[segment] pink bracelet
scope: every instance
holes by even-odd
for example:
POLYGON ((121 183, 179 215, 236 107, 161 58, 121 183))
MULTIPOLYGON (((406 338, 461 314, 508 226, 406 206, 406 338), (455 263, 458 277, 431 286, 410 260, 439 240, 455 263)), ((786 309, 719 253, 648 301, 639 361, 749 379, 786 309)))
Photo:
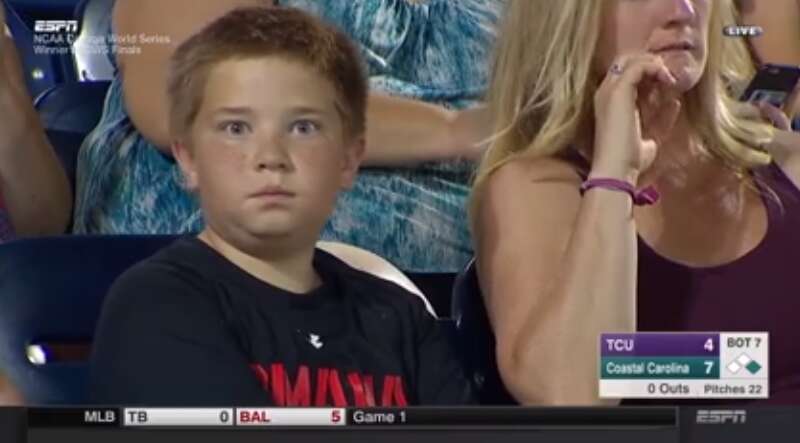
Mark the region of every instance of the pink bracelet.
POLYGON ((655 203, 659 200, 660 196, 658 192, 652 185, 638 190, 630 183, 622 180, 611 178, 591 178, 584 181, 580 188, 581 196, 588 190, 596 187, 606 189, 624 192, 630 195, 633 201, 634 205, 640 206, 645 205, 651 205, 655 203))

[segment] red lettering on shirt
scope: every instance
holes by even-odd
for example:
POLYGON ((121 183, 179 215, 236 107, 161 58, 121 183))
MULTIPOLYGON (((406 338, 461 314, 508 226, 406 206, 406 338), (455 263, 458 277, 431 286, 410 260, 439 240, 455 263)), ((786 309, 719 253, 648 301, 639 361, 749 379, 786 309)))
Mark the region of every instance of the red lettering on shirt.
POLYGON ((317 406, 327 406, 327 396, 329 372, 329 369, 323 368, 319 368, 317 372, 317 386, 314 405, 317 406))
POLYGON ((384 379, 381 406, 407 406, 407 402, 403 390, 401 377, 388 375, 384 379))
POLYGON ((374 393, 371 376, 364 376, 364 381, 359 373, 348 373, 348 381, 351 389, 354 394, 355 406, 360 407, 368 407, 375 406, 374 393))
MULTIPOLYGON (((252 364, 251 367, 263 389, 271 396, 276 406, 310 406, 312 402, 311 394, 314 389, 313 406, 325 406, 344 407, 351 406, 338 370, 334 368, 318 368, 316 372, 316 380, 311 379, 309 366, 299 365, 293 385, 283 363, 272 363, 268 372, 262 364, 252 364)), ((350 372, 346 378, 353 406, 364 407, 376 406, 376 401, 373 375, 350 372)), ((395 375, 384 375, 383 380, 380 406, 387 407, 408 405, 402 377, 395 375)))
POLYGON ((271 365, 270 369, 272 394, 275 405, 286 406, 286 398, 285 389, 288 382, 287 376, 285 372, 283 364, 276 363, 271 365))
POLYGON ((347 401, 339 376, 338 369, 331 369, 328 377, 329 381, 329 386, 331 394, 333 398, 333 406, 338 407, 344 407, 348 406, 347 401))
POLYGON ((286 380, 288 393, 287 402, 287 406, 310 406, 311 399, 309 367, 303 365, 299 367, 294 389, 292 389, 288 378, 286 380))
POLYGON ((269 376, 265 369, 259 364, 251 364, 250 367, 256 374, 256 376, 261 384, 264 390, 269 392, 269 376))

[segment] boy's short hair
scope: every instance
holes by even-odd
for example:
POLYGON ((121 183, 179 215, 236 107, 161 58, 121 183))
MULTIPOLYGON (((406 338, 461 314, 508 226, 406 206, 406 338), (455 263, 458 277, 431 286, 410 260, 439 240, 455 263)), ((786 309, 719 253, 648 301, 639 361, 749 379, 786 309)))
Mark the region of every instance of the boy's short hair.
POLYGON ((294 8, 276 7, 252 7, 235 9, 211 23, 181 44, 176 50, 170 61, 167 83, 170 131, 173 137, 185 135, 192 126, 201 106, 209 72, 217 64, 229 60, 277 56, 304 63, 332 83, 337 92, 338 98, 337 108, 342 116, 346 136, 353 137, 364 134, 368 85, 358 51, 348 37, 339 30, 300 10, 294 8))

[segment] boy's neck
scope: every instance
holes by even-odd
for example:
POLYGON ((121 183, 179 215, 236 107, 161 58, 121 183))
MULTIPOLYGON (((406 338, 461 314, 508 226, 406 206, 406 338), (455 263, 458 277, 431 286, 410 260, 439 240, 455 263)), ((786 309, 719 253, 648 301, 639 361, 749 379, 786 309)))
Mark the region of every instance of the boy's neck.
POLYGON ((248 251, 233 245, 221 237, 210 228, 206 228, 198 237, 202 241, 218 252, 244 271, 258 279, 284 290, 295 293, 304 294, 320 286, 321 280, 313 267, 314 247, 294 249, 289 252, 289 248, 271 248, 258 251, 248 251))

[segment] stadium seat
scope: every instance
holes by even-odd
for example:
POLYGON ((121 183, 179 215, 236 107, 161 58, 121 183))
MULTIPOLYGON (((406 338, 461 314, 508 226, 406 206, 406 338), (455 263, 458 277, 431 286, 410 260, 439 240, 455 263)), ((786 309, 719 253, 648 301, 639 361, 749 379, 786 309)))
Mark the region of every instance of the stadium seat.
POLYGON ((0 367, 20 390, 30 404, 82 404, 88 375, 86 363, 95 326, 106 291, 117 276, 133 264, 149 256, 175 239, 171 236, 64 236, 58 237, 20 240, 0 245, 0 367))
POLYGON ((112 12, 114 0, 80 0, 74 12, 74 18, 81 23, 81 32, 73 46, 75 63, 80 81, 94 81, 113 80, 115 69, 111 61, 111 47, 108 40, 108 33, 111 28, 112 12))
POLYGON ((102 114, 105 97, 110 82, 72 82, 54 86, 41 94, 35 101, 35 106, 39 114, 48 136, 70 180, 71 185, 74 191, 77 157, 80 147, 85 137, 97 124, 102 114))
POLYGON ((409 279, 423 292, 437 314, 441 318, 450 317, 451 299, 453 291, 453 284, 456 277, 456 273, 437 273, 415 272, 405 272, 409 279))
POLYGON ((474 258, 457 277, 453 288, 452 309, 452 318, 455 323, 455 338, 459 352, 462 356, 467 373, 476 387, 480 404, 492 405, 511 405, 517 403, 504 387, 497 368, 495 353, 495 341, 481 293, 474 258))
POLYGON ((49 130, 87 134, 94 128, 102 115, 105 98, 110 82, 105 80, 95 82, 73 82, 60 84, 46 90, 35 99, 34 105, 38 112, 45 128, 49 130))

